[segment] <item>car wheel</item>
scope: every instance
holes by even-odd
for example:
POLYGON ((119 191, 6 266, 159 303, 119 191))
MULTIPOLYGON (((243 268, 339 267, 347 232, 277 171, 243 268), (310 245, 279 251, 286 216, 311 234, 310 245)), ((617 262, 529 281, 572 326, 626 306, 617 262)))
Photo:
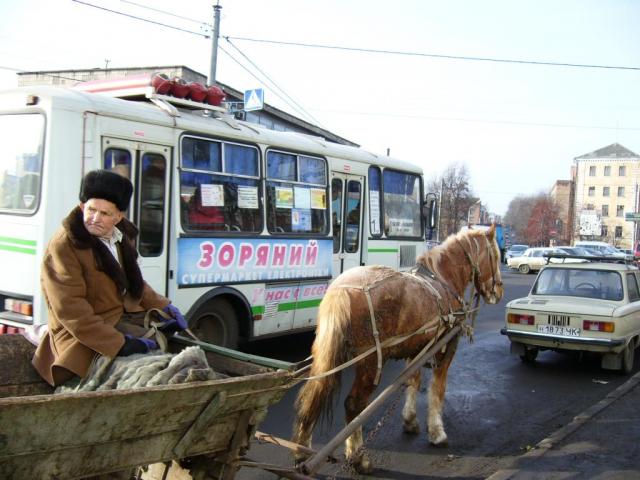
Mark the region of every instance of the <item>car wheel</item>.
POLYGON ((628 375, 633 371, 635 352, 634 344, 633 340, 628 343, 626 347, 621 353, 622 358, 621 367, 621 373, 628 375))
POLYGON ((519 272, 523 274, 528 274, 530 271, 530 266, 527 264, 521 264, 518 268, 519 272))
POLYGON ((522 362, 527 363, 531 363, 535 362, 536 359, 539 351, 538 348, 532 347, 525 347, 525 353, 521 355, 520 356, 522 362))
POLYGON ((215 298, 199 308, 191 320, 192 329, 195 335, 202 341, 232 349, 238 348, 239 327, 235 312, 232 306, 227 300, 220 298, 215 298))

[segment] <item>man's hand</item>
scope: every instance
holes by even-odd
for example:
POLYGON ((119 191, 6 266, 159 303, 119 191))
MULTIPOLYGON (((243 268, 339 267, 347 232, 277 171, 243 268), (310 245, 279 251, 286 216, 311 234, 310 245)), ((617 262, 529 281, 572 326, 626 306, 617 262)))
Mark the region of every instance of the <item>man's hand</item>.
POLYGON ((126 334, 125 337, 125 343, 121 348, 117 355, 120 356, 128 356, 133 354, 142 353, 147 353, 151 350, 157 349, 158 347, 157 343, 151 339, 136 337, 126 334))
POLYGON ((169 314, 173 318, 164 321, 163 325, 158 329, 165 334, 172 334, 176 332, 182 331, 188 328, 188 324, 178 308, 170 303, 163 310, 164 312, 169 314))

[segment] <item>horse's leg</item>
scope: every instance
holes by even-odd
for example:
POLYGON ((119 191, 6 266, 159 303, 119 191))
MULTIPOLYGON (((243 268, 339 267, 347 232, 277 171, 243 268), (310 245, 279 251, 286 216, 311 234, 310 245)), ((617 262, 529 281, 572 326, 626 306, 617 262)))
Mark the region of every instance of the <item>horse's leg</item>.
POLYGON ((406 382, 406 397, 404 406, 402 411, 403 423, 403 429, 405 433, 418 434, 420 429, 416 416, 416 401, 421 382, 421 372, 419 368, 415 374, 410 377, 406 382))
POLYGON ((444 429, 442 418, 442 413, 447 382, 447 375, 449 367, 455 354, 460 336, 458 335, 448 343, 444 354, 438 355, 436 364, 433 367, 433 375, 428 394, 428 435, 430 443, 435 446, 447 446, 448 439, 444 429))
MULTIPOLYGON (((357 365, 354 374, 355 378, 351 389, 344 403, 345 407, 345 419, 347 424, 360 414, 367 405, 370 395, 375 389, 374 381, 377 368, 375 356, 372 362, 368 359, 364 360, 357 365)), ((345 452, 346 460, 353 465, 357 472, 364 474, 369 473, 373 470, 373 466, 368 456, 362 451, 363 441, 363 435, 362 426, 359 426, 347 439, 345 443, 345 452)))

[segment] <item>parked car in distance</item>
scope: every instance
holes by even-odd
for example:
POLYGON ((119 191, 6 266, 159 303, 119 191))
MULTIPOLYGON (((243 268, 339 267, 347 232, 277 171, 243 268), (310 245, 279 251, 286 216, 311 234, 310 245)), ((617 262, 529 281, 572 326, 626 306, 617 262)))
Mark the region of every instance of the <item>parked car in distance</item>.
POLYGON ((585 248, 577 246, 556 246, 555 248, 560 250, 568 255, 575 256, 596 256, 593 252, 585 248))
POLYGON ((554 247, 536 247, 525 250, 520 256, 510 258, 507 261, 507 266, 512 269, 516 269, 521 273, 526 274, 537 271, 550 262, 566 262, 570 263, 577 262, 584 262, 587 260, 568 258, 553 258, 549 260, 545 255, 558 254, 568 257, 566 253, 554 247))
POLYGON ((504 257, 504 263, 507 263, 508 259, 511 258, 522 255, 527 248, 529 248, 529 246, 528 245, 518 244, 514 244, 509 247, 506 251, 504 257))
POLYGON ((630 249, 621 249, 619 248, 618 250, 628 256, 634 256, 634 250, 630 249))
POLYGON ((596 255, 601 256, 609 256, 613 257, 624 258, 625 254, 621 252, 617 249, 611 245, 605 242, 599 241, 576 241, 575 246, 583 247, 590 251, 596 255))
POLYGON ((619 370, 628 375, 633 368, 635 350, 640 344, 640 270, 630 262, 623 263, 588 261, 584 263, 552 263, 541 269, 528 296, 510 301, 506 306, 505 327, 500 331, 511 341, 511 353, 519 355, 524 362, 534 362, 540 350, 591 352, 601 355, 601 365, 603 369, 619 370))

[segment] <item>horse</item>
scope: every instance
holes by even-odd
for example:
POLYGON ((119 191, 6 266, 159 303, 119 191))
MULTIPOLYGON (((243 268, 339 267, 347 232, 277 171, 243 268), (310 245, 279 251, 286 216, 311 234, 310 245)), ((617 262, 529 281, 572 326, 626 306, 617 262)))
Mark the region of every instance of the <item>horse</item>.
MULTIPOLYGON (((334 397, 339 389, 340 373, 330 373, 358 355, 365 357, 355 363, 354 382, 344 403, 346 424, 350 423, 368 404, 369 398, 376 387, 382 366, 387 359, 411 359, 427 345, 451 330, 454 324, 463 324, 473 309, 464 297, 468 288, 478 306, 480 295, 486 304, 499 303, 504 291, 500 271, 500 255, 494 226, 484 231, 471 229, 449 236, 443 243, 420 255, 416 260, 416 266, 408 272, 400 272, 384 266, 355 267, 344 272, 332 282, 319 306, 315 339, 312 346, 312 361, 308 379, 299 392, 295 404, 296 414, 292 441, 310 449, 313 429, 321 414, 331 417, 334 397)), ((428 395, 428 439, 433 446, 446 446, 448 441, 442 419, 443 404, 448 370, 455 353, 460 336, 459 333, 430 360, 433 373, 428 395)), ((363 435, 361 426, 345 441, 345 458, 360 474, 373 471, 372 462, 363 450, 363 435)), ((402 414, 404 432, 419 433, 419 424, 416 418, 416 399, 421 380, 419 368, 406 383, 406 399, 402 414)), ((298 448, 293 455, 299 468, 307 458, 309 450, 298 448)))

